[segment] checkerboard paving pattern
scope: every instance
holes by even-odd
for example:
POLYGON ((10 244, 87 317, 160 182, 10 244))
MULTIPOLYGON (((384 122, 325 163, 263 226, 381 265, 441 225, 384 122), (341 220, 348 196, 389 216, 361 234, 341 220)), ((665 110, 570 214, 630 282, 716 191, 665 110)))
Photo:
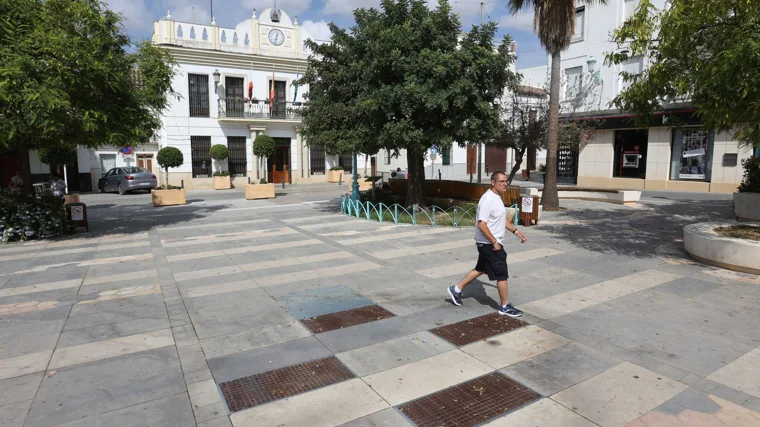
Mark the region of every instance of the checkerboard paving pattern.
MULTIPOLYGON (((377 224, 317 211, 309 205, 295 210, 266 205, 267 209, 234 211, 131 234, 99 236, 66 242, 38 242, 0 248, 0 343, 0 420, 15 426, 56 426, 88 419, 99 425, 117 425, 126 418, 141 424, 189 426, 376 425, 411 426, 531 425, 550 427, 760 426, 760 401, 756 317, 760 294, 752 277, 701 266, 599 251, 558 237, 563 231, 585 226, 583 220, 557 221, 527 230, 529 244, 507 243, 510 263, 510 300, 527 314, 519 320, 495 314, 496 288, 484 279, 467 287, 462 308, 449 304, 446 289, 476 263, 470 229, 433 228, 377 224), (95 255, 126 240, 123 257, 95 255)), ((619 227, 624 207, 613 207, 608 220, 595 220, 596 231, 619 227)))

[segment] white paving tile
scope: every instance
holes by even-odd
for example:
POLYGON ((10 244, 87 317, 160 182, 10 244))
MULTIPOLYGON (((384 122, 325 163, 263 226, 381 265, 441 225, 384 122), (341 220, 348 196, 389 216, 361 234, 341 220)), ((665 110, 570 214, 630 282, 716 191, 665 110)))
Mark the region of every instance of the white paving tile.
POLYGON ((760 349, 753 350, 708 376, 707 379, 714 381, 758 398, 760 398, 760 349))
POLYGON ((365 377, 364 381, 393 406, 397 405, 486 374, 492 370, 489 366, 458 350, 454 350, 445 353, 365 377))
POLYGON ((226 335, 213 337, 200 340, 200 344, 207 359, 210 359, 240 352, 247 351, 310 336, 310 332, 298 322, 292 322, 283 324, 270 326, 264 325, 248 331, 238 332, 226 335))
POLYGON ((195 298, 220 294, 254 289, 260 286, 254 280, 244 280, 242 281, 238 281, 190 288, 182 291, 183 295, 187 298, 195 298))
POLYGON ((4 297, 29 294, 33 293, 64 289, 75 288, 79 287, 82 283, 82 279, 71 279, 73 280, 58 281, 35 285, 21 286, 17 287, 0 289, 0 298, 4 297))
POLYGON ((457 229, 452 228, 434 228, 430 229, 421 229, 413 231, 375 236, 361 237, 359 238, 340 240, 336 242, 343 245, 354 245, 389 240, 427 236, 434 234, 447 233, 451 233, 457 229))
MULTIPOLYGON (((472 261, 456 263, 419 270, 418 273, 426 276, 430 278, 440 278, 459 274, 463 275, 475 267, 477 256, 477 252, 473 248, 472 261)), ((508 255, 508 264, 517 263, 559 254, 563 252, 551 249, 535 249, 508 255)))
POLYGON ((353 379, 274 402, 235 413, 229 416, 234 427, 296 427, 300 426, 319 427, 332 427, 385 409, 390 406, 366 384, 359 379, 353 379))
POLYGON ((174 345, 174 341, 171 329, 165 329, 156 331, 85 344, 75 346, 56 349, 50 362, 50 369, 54 369, 111 358, 174 345))
POLYGON ((620 427, 647 413, 687 389, 687 386, 664 376, 655 373, 627 361, 600 374, 556 394, 550 397, 555 401, 603 427, 620 427))
POLYGON ((107 283, 118 281, 132 280, 145 278, 156 277, 157 273, 155 269, 149 269, 151 270, 136 271, 114 275, 100 276, 89 276, 85 278, 82 284, 85 286, 107 283))
POLYGON ((370 252, 369 255, 379 259, 392 259, 410 256, 445 251, 470 246, 475 247, 475 241, 471 237, 470 239, 447 242, 429 245, 417 245, 408 247, 382 251, 370 252))
POLYGON ((526 327, 522 328, 462 347, 461 350, 470 355, 496 369, 500 369, 507 366, 538 355, 571 342, 570 340, 534 325, 526 327))
POLYGON ((260 237, 274 237, 292 234, 296 234, 298 231, 285 227, 273 229, 265 229, 246 232, 200 236, 182 239, 170 239, 161 242, 163 247, 183 247, 203 244, 252 239, 260 237))
POLYGON ((519 409, 484 425, 490 427, 516 427, 520 426, 533 427, 597 427, 597 425, 559 404, 549 399, 542 399, 525 407, 519 409))
POLYGON ((38 372, 45 371, 51 356, 54 350, 48 350, 0 360, 0 380, 17 377, 38 372))

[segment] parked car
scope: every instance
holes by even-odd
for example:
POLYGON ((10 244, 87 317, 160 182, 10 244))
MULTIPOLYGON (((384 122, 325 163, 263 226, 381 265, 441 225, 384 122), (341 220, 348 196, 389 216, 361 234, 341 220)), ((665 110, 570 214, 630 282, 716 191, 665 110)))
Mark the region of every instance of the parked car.
POLYGON ((135 190, 154 190, 157 186, 157 177, 153 173, 146 169, 138 167, 121 167, 111 169, 100 178, 98 182, 98 188, 100 192, 110 192, 117 191, 122 195, 135 190))

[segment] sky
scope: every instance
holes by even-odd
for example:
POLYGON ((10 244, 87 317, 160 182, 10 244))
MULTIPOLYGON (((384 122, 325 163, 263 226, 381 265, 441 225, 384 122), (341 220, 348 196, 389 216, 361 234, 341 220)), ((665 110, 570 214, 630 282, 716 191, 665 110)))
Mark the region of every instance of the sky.
MULTIPOLYGON (((128 33, 136 40, 150 38, 154 21, 164 17, 170 9, 173 20, 206 24, 211 22, 211 0, 105 0, 106 4, 113 10, 124 15, 124 25, 128 33)), ((328 40, 330 35, 327 24, 332 22, 347 29, 354 23, 352 11, 357 8, 366 7, 379 7, 380 0, 277 0, 277 6, 291 17, 298 16, 299 21, 315 39, 328 40)), ((510 34, 517 44, 517 69, 547 65, 547 56, 533 32, 533 14, 529 13, 510 14, 506 6, 507 0, 483 0, 483 20, 497 22, 499 27, 498 40, 505 34, 510 34)), ((274 0, 215 0, 213 4, 217 25, 221 27, 232 27, 250 17, 254 8, 260 13, 265 9, 273 6, 274 0)), ((454 12, 459 14, 464 32, 480 22, 480 0, 449 0, 454 12)), ((437 4, 437 0, 426 0, 434 8, 437 4)))

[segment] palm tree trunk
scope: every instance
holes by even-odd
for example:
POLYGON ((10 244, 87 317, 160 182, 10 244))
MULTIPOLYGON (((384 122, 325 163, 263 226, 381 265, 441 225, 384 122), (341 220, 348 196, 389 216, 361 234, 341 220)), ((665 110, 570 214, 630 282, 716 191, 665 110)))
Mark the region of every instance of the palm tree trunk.
POLYGON ((547 143, 547 158, 543 192, 542 193, 542 201, 543 209, 547 211, 555 210, 559 210, 559 204, 557 186, 558 132, 559 108, 561 59, 561 55, 559 50, 552 53, 550 91, 548 118, 547 143))

